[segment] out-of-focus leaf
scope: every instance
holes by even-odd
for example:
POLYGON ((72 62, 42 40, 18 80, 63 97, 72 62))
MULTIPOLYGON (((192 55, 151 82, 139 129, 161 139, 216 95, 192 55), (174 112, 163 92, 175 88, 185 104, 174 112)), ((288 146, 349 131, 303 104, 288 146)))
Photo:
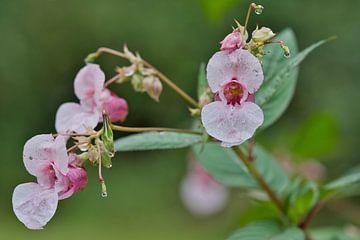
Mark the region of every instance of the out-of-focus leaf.
POLYGON ((206 78, 206 64, 201 62, 198 75, 198 84, 197 91, 198 99, 200 99, 200 96, 205 92, 208 85, 206 78))
MULTIPOLYGON (((263 129, 274 123, 283 113, 287 107, 293 95, 296 83, 299 64, 306 58, 309 53, 329 40, 322 40, 312 45, 301 52, 293 56, 289 59, 285 61, 282 60, 278 62, 278 55, 268 59, 270 62, 264 64, 265 78, 266 79, 263 85, 255 95, 256 97, 256 101, 262 108, 264 112, 265 118, 262 128, 263 129)), ((286 44, 297 46, 292 42, 296 40, 291 30, 286 30, 284 34, 289 39, 286 44)))
POLYGON ((345 233, 342 229, 338 228, 322 228, 320 229, 314 229, 310 231, 310 233, 312 237, 313 240, 359 240, 360 238, 360 236, 351 236, 345 233))
POLYGON ((205 13, 210 20, 215 21, 219 19, 229 10, 237 4, 241 3, 243 1, 241 0, 199 0, 200 3, 205 13))
POLYGON ((351 170, 348 174, 333 181, 325 185, 324 188, 327 190, 337 190, 348 187, 351 185, 357 184, 360 183, 360 167, 356 167, 355 169, 351 170))
POLYGON ((327 154, 332 150, 336 144, 337 140, 337 126, 336 119, 331 115, 327 113, 316 113, 308 118, 297 130, 295 134, 292 143, 292 152, 302 157, 320 157, 327 154))
MULTIPOLYGON (((207 171, 221 183, 228 186, 259 188, 259 187, 256 181, 243 164, 237 157, 230 148, 225 148, 215 143, 208 143, 203 148, 199 145, 193 147, 196 157, 207 171)), ((287 174, 284 171, 267 151, 258 145, 255 146, 255 166, 256 168, 274 191, 279 192, 285 188, 289 181, 287 174)))
POLYGON ((314 182, 308 181, 299 181, 295 180, 296 182, 292 188, 291 187, 290 195, 287 202, 287 216, 291 219, 293 223, 299 223, 304 216, 313 208, 320 198, 320 194, 318 186, 314 182))
POLYGON ((276 222, 272 221, 260 221, 258 222, 252 223, 240 229, 230 236, 227 240, 267 240, 265 239, 274 240, 304 240, 305 236, 301 230, 293 226, 283 230, 276 222))
POLYGON ((115 149, 118 151, 139 151, 146 150, 169 149, 174 149, 187 147, 203 141, 201 135, 189 134, 185 133, 167 132, 148 132, 146 133, 135 134, 127 137, 121 138, 115 141, 115 149))

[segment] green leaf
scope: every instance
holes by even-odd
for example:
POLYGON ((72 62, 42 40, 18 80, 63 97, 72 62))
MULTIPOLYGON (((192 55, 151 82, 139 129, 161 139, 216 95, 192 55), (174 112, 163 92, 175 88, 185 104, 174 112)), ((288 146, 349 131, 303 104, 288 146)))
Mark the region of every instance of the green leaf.
POLYGON ((292 152, 302 157, 307 158, 318 158, 323 156, 327 154, 333 150, 336 145, 338 132, 336 119, 331 114, 325 113, 316 113, 309 117, 296 131, 293 137, 292 144, 292 152))
MULTIPOLYGON (((204 147, 197 145, 193 147, 196 157, 207 171, 221 183, 228 186, 241 187, 260 188, 256 181, 243 164, 237 157, 230 148, 225 148, 215 143, 207 143, 204 147)), ((285 188, 289 181, 288 176, 267 151, 258 145, 256 144, 254 154, 256 159, 255 162, 255 167, 274 191, 279 192, 285 188)))
POLYGON ((144 133, 136 134, 119 139, 115 141, 115 149, 118 151, 138 151, 147 150, 168 149, 172 149, 183 148, 194 145, 194 144, 199 143, 203 141, 201 135, 189 134, 185 133, 165 132, 148 132, 144 133))
MULTIPOLYGON (((265 57, 264 67, 265 77, 265 81, 263 85, 256 94, 256 101, 262 108, 264 112, 265 118, 262 128, 263 129, 274 123, 284 112, 289 104, 295 89, 299 65, 307 56, 311 52, 318 47, 330 40, 331 39, 320 41, 312 45, 289 59, 279 59, 279 53, 275 54, 267 59, 265 57)), ((284 39, 289 46, 293 45, 292 53, 296 52, 296 47, 295 38, 291 30, 287 30, 277 37, 284 39)), ((281 52, 280 50, 270 49, 272 52, 276 51, 281 52)))
POLYGON ((198 83, 197 94, 199 100, 201 96, 205 91, 208 86, 208 85, 206 77, 206 64, 201 62, 198 75, 198 83))
POLYGON ((320 192, 318 186, 314 182, 308 181, 301 181, 295 180, 295 182, 291 188, 287 206, 287 216, 291 219, 293 223, 299 223, 302 219, 318 202, 320 198, 320 192))
POLYGON ((304 240, 305 238, 304 233, 299 229, 295 227, 290 227, 284 230, 282 230, 280 226, 274 221, 260 221, 248 225, 240 229, 227 239, 228 240, 286 240, 304 240))
POLYGON ((325 185, 324 188, 327 190, 337 190, 343 188, 348 187, 351 185, 357 184, 360 183, 360 167, 357 167, 346 175, 325 185))
POLYGON ((351 236, 345 233, 342 229, 338 228, 322 228, 320 229, 314 229, 310 231, 310 235, 311 235, 313 240, 356 240, 360 239, 360 237, 359 235, 355 236, 351 236))
POLYGON ((226 12, 237 4, 241 2, 241 0, 199 0, 201 5, 207 16, 210 20, 215 21, 221 18, 226 12))

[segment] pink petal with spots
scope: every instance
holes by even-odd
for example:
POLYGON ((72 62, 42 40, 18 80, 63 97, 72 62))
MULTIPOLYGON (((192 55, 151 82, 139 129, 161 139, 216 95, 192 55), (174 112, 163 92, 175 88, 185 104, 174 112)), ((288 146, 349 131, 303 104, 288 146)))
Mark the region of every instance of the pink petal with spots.
POLYGON ((74 83, 74 88, 76 96, 81 100, 85 100, 95 98, 100 95, 104 85, 105 81, 105 76, 103 72, 97 64, 88 64, 82 68, 78 73, 76 76, 74 83))
POLYGON ((223 51, 215 53, 208 63, 207 68, 207 77, 209 85, 211 89, 214 93, 219 91, 224 84, 234 79, 238 81, 243 84, 248 92, 253 93, 260 87, 262 83, 264 78, 262 68, 259 60, 246 50, 239 49, 232 52, 233 53, 228 53, 223 51))
POLYGON ((54 189, 48 189, 42 188, 39 184, 33 183, 25 183, 17 186, 14 190, 12 200, 13 208, 14 212, 17 217, 27 228, 32 229, 42 229, 53 216, 56 212, 58 201, 58 196, 54 189))
POLYGON ((63 103, 59 108, 56 115, 55 126, 57 132, 62 133, 68 133, 72 132, 79 133, 84 133, 88 132, 88 129, 92 129, 96 127, 99 121, 99 114, 97 111, 91 112, 85 111, 80 104, 74 103, 63 103))
POLYGON ((203 107, 201 117, 203 125, 209 135, 223 142, 223 146, 229 147, 235 145, 239 145, 248 139, 252 137, 258 127, 263 123, 264 117, 263 113, 259 106, 251 102, 245 102, 241 105, 234 106, 227 105, 223 102, 215 101, 203 107))
POLYGON ((66 141, 64 137, 57 137, 56 139, 50 134, 41 134, 33 137, 27 141, 24 147, 23 156, 24 165, 29 173, 40 178, 44 180, 43 183, 47 181, 43 179, 51 180, 51 176, 46 176, 51 174, 51 170, 53 170, 53 166, 55 166, 57 170, 64 174, 67 174, 68 168, 68 157, 66 147, 66 141))

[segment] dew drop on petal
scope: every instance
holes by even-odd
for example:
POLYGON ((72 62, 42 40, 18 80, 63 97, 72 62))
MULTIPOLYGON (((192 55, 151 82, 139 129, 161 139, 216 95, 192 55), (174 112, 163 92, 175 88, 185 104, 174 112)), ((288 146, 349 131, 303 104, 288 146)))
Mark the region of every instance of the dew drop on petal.
POLYGON ((107 192, 103 192, 102 191, 101 196, 105 198, 106 197, 108 196, 107 192))

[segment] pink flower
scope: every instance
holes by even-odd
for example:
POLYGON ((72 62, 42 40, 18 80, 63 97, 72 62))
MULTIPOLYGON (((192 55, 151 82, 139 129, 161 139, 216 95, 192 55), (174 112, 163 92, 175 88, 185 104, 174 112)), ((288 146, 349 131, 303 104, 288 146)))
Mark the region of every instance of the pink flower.
POLYGON ((239 29, 235 29, 232 33, 229 34, 220 42, 221 46, 221 51, 225 51, 230 53, 238 49, 240 49, 244 47, 246 43, 239 29))
POLYGON ((181 197, 185 206, 186 206, 189 211, 195 215, 203 216, 207 216, 215 214, 222 210, 225 206, 227 202, 228 198, 228 192, 226 188, 214 180, 199 164, 192 160, 189 171, 187 175, 182 182, 181 187, 181 197))
POLYGON ((68 156, 66 148, 66 138, 59 136, 55 138, 50 134, 36 135, 25 143, 23 157, 24 164, 29 173, 37 177, 38 183, 27 183, 18 185, 15 189, 13 195, 13 208, 15 213, 19 220, 25 224, 29 229, 41 229, 52 217, 56 210, 58 201, 69 197, 74 193, 82 189, 87 184, 87 175, 85 170, 77 166, 78 158, 74 155, 68 156))
POLYGON ((201 116, 202 122, 208 134, 217 139, 222 141, 222 145, 228 147, 240 144, 252 137, 255 131, 263 122, 264 118, 263 113, 259 106, 254 103, 253 95, 261 85, 264 77, 261 65, 257 58, 247 51, 239 49, 231 53, 223 52, 217 52, 210 60, 207 67, 207 77, 209 86, 213 93, 217 96, 217 101, 212 102, 203 107, 201 116))
POLYGON ((74 84, 75 94, 80 101, 80 104, 76 103, 65 103, 60 106, 57 112, 55 126, 57 131, 61 133, 71 132, 82 133, 88 132, 87 130, 95 128, 100 121, 102 121, 102 114, 103 110, 107 111, 108 115, 111 116, 111 121, 115 121, 124 120, 128 113, 128 107, 127 102, 123 99, 110 92, 108 89, 104 88, 105 79, 105 75, 97 64, 88 64, 80 70, 75 79, 74 84))

